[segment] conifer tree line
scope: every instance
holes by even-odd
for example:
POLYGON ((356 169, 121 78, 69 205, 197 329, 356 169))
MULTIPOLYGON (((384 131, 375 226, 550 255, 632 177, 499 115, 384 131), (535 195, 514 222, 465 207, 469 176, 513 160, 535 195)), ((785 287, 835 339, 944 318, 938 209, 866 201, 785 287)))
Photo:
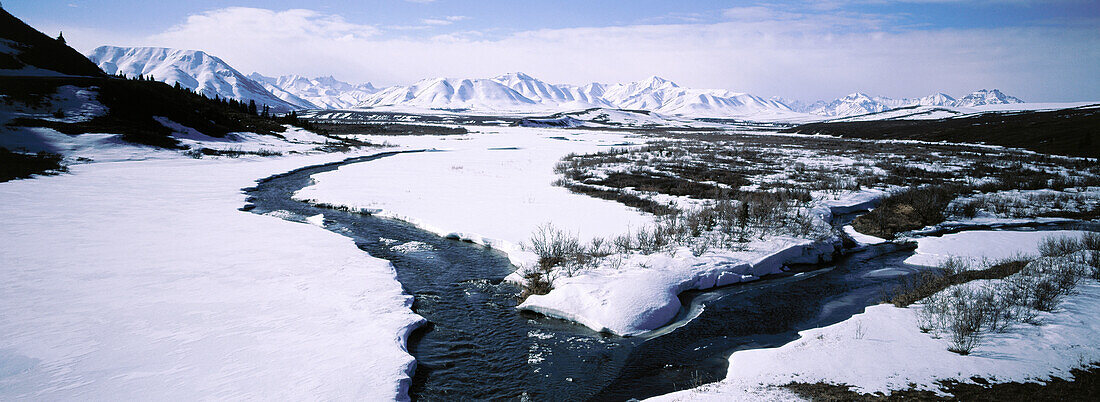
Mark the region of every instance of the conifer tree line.
MULTIPOLYGON (((247 114, 275 121, 282 124, 289 124, 308 129, 312 126, 309 122, 300 118, 295 111, 279 115, 272 112, 270 106, 265 104, 259 105, 253 100, 249 100, 247 103, 233 98, 223 98, 217 94, 211 99, 207 95, 193 89, 182 86, 178 81, 174 83, 173 88, 178 91, 185 92, 193 96, 200 96, 207 100, 219 103, 228 108, 247 114)), ((114 77, 121 79, 126 79, 135 81, 158 82, 153 75, 147 75, 139 74, 135 76, 128 76, 119 71, 114 77)))

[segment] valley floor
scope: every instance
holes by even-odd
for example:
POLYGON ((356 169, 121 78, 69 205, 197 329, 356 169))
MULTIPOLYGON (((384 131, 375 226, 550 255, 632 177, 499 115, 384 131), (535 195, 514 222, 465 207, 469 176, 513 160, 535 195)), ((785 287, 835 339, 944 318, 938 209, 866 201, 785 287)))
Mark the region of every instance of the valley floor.
MULTIPOLYGON (((406 349, 406 336, 421 323, 388 262, 370 257, 345 238, 315 226, 239 211, 247 202, 241 190, 261 178, 303 166, 340 160, 350 155, 330 154, 260 159, 188 159, 178 156, 139 161, 128 155, 96 153, 101 144, 73 145, 101 162, 73 165, 69 174, 0 183, 0 219, 6 228, 0 237, 0 317, 0 399, 158 398, 265 399, 404 399, 415 362, 406 349)), ((356 138, 397 148, 430 150, 398 155, 314 175, 315 183, 294 195, 299 200, 404 220, 443 236, 482 244, 505 251, 520 270, 536 265, 539 257, 524 246, 541 225, 552 224, 586 242, 649 229, 662 219, 617 202, 575 193, 556 185, 555 165, 570 153, 592 153, 616 147, 638 149, 653 139, 628 133, 535 128, 470 126, 470 134, 418 136, 363 135, 356 138)), ((1020 326, 992 337, 970 357, 947 352, 945 341, 918 330, 914 309, 880 305, 836 325, 802 332, 802 339, 781 348, 734 352, 726 381, 666 396, 678 399, 791 399, 797 396, 778 386, 794 381, 850 384, 861 392, 877 392, 976 376, 1003 381, 1022 381, 1060 375, 1100 359, 1100 349, 1089 342, 1098 331, 1100 287, 1088 278, 1042 326, 1020 326)), ((682 242, 647 252, 614 252, 577 272, 561 273, 550 294, 530 296, 520 308, 569 319, 599 331, 638 336, 664 325, 678 312, 680 292, 748 281, 783 271, 786 264, 824 262, 841 246, 842 238, 828 226, 833 215, 867 209, 886 193, 882 189, 846 185, 806 193, 810 199, 789 210, 805 224, 803 233, 755 232, 747 240, 725 241, 738 249, 696 249, 682 242)), ((995 258, 1036 251, 1039 234, 956 234, 920 241, 913 263, 934 264, 951 254, 995 258), (1000 247, 975 246, 992 238, 1000 247)), ((797 161, 776 163, 799 173, 853 166, 868 172, 884 170, 868 162, 774 146, 776 154, 797 161)), ((1074 208, 1094 208, 1095 187, 1069 198, 1074 208)), ((658 194, 651 197, 672 205, 699 206, 699 199, 658 194)), ((604 177, 630 169, 624 165, 601 167, 604 177)), ((640 153, 642 159, 665 153, 659 146, 640 153)), ((764 170, 761 176, 779 183, 786 177, 764 170)), ((883 241, 859 234, 857 242, 883 241)), ((522 270, 510 279, 522 283, 522 270)))

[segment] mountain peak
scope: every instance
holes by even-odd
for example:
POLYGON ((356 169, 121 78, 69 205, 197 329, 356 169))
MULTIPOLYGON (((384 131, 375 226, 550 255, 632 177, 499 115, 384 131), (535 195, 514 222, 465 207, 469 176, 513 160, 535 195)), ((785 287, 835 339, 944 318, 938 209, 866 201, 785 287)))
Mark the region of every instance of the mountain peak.
POLYGON ((1003 104, 1024 103, 1024 101, 1012 96, 1007 95, 997 89, 981 89, 971 93, 957 101, 956 106, 969 107, 998 104, 1003 104))
POLYGON ((677 84, 671 81, 655 75, 653 75, 640 82, 644 87, 655 88, 666 87, 672 87, 674 88, 679 87, 677 84))
POLYGON ((277 112, 283 112, 300 108, 297 104, 281 99, 263 86, 271 79, 258 74, 253 74, 254 79, 247 77, 216 56, 197 50, 188 50, 157 47, 129 47, 101 46, 91 52, 87 57, 109 75, 119 73, 129 76, 153 76, 156 80, 171 84, 177 84, 210 97, 217 96, 245 101, 255 100, 258 105, 267 105, 277 112))

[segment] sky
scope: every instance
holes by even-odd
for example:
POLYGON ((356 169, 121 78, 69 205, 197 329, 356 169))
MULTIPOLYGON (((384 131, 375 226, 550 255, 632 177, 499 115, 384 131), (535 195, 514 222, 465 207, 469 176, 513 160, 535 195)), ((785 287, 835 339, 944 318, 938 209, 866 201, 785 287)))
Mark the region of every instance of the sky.
POLYGON ((657 75, 687 87, 714 88, 807 101, 836 98, 856 91, 887 97, 918 97, 940 92, 959 97, 978 89, 993 87, 1031 102, 1100 101, 1100 1, 1090 0, 778 0, 766 2, 636 0, 632 1, 564 0, 365 0, 291 1, 3 0, 3 8, 51 36, 63 30, 68 43, 84 53, 100 45, 157 46, 202 50, 221 58, 245 74, 332 76, 348 82, 371 82, 377 86, 408 84, 429 77, 486 78, 517 70, 552 83, 629 82, 657 75))

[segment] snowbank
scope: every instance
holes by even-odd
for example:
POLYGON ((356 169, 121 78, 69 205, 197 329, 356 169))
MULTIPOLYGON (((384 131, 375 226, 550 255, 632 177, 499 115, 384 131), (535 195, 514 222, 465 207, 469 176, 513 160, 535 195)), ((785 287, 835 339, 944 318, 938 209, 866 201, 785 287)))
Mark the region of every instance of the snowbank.
POLYGON ((245 203, 241 188, 253 185, 255 179, 306 165, 342 159, 347 155, 320 155, 296 158, 195 160, 181 159, 73 165, 72 174, 0 183, 0 276, 0 395, 0 399, 351 399, 384 400, 404 398, 415 362, 405 348, 406 335, 423 321, 410 311, 411 297, 403 293, 391 264, 360 252, 349 239, 313 226, 237 211, 245 203))
POLYGON ((950 341, 945 338, 938 339, 918 330, 914 308, 899 308, 885 304, 873 306, 845 321, 826 327, 800 332, 800 339, 778 348, 739 351, 730 356, 728 377, 717 383, 658 397, 652 400, 731 400, 748 395, 756 395, 763 399, 784 399, 791 394, 773 387, 793 382, 811 383, 822 382, 853 385, 856 391, 864 393, 885 392, 909 388, 912 383, 923 389, 934 389, 936 380, 951 379, 968 382, 977 377, 1003 382, 1022 382, 1069 376, 1071 370, 1100 360, 1100 345, 1094 341, 1100 332, 1100 283, 1085 279, 1078 287, 1079 293, 1067 297, 1054 313, 1040 313, 1041 326, 1018 324, 1005 333, 986 333, 980 346, 969 355, 963 356, 947 350, 950 341))
MULTIPOLYGON (((816 240, 783 237, 770 237, 746 244, 746 251, 716 250, 697 257, 684 247, 673 256, 658 254, 644 256, 636 255, 611 266, 605 265, 596 269, 586 270, 573 277, 557 278, 550 294, 529 296, 518 308, 578 322, 594 330, 628 336, 637 335, 660 328, 674 318, 681 305, 677 296, 684 291, 694 289, 700 290, 758 279, 765 275, 781 273, 788 264, 810 264, 830 261, 842 245, 839 237, 832 236, 816 240)), ((824 226, 834 215, 871 208, 883 194, 879 191, 867 190, 821 202, 812 210, 824 226)), ((508 278, 517 282, 521 281, 521 274, 517 272, 508 278)))
MULTIPOLYGON (((628 336, 641 334, 661 327, 673 319, 681 307, 678 297, 681 292, 693 289, 705 289, 755 280, 765 275, 782 272, 785 264, 829 262, 840 245, 840 238, 832 237, 818 241, 802 239, 776 237, 750 244, 752 251, 714 251, 695 258, 687 248, 680 248, 673 257, 664 253, 630 256, 615 266, 604 265, 598 268, 584 271, 575 276, 556 278, 553 291, 545 295, 531 295, 518 308, 577 322, 594 330, 628 336)), ((518 271, 508 279, 519 283, 521 278, 518 271)))
POLYGON ((1043 238, 1054 236, 1070 236, 1077 237, 1085 232, 1079 231, 967 231, 938 237, 924 237, 915 239, 917 246, 915 254, 903 261, 908 264, 927 266, 937 266, 949 258, 962 258, 977 262, 984 260, 994 261, 1021 255, 1037 256, 1038 244, 1043 238))

